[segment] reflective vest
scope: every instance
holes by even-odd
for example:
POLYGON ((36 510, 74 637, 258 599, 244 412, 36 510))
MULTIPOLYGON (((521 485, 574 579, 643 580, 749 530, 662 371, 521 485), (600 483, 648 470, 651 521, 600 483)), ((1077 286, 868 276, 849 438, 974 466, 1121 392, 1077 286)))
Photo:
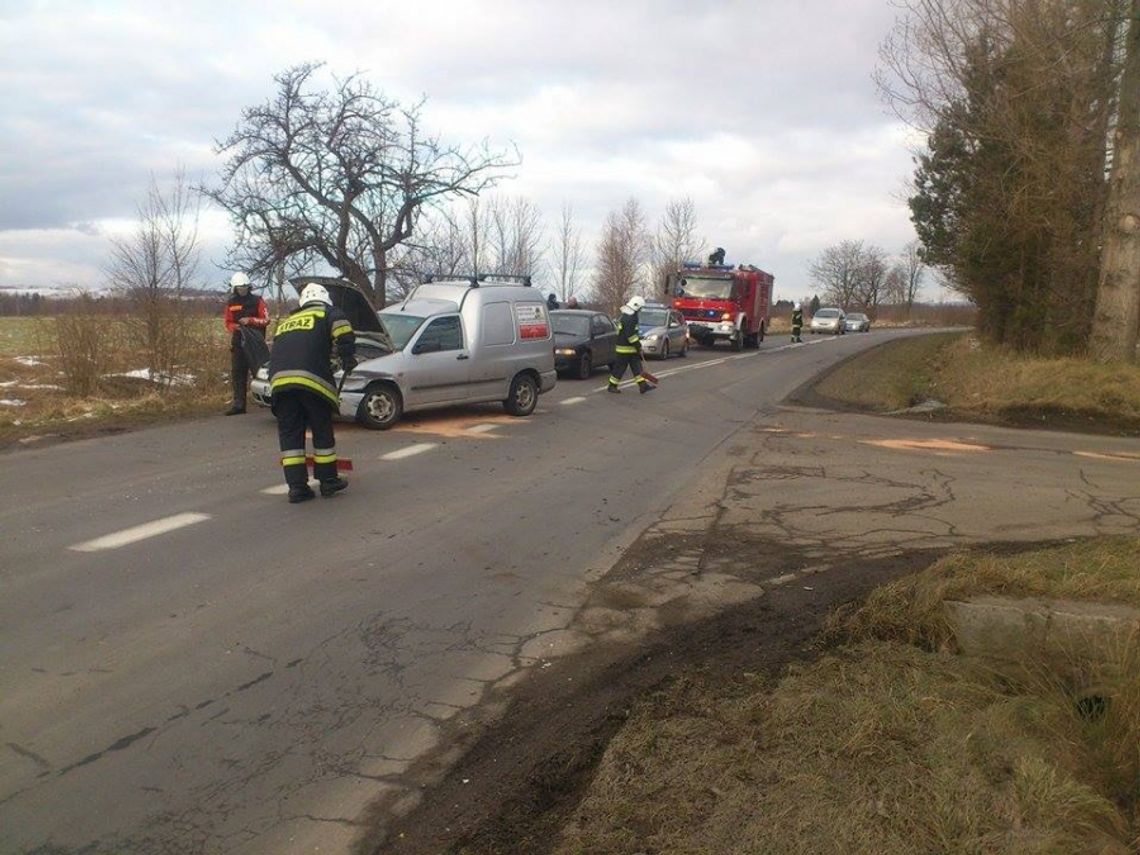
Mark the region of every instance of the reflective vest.
POLYGON ((630 314, 621 313, 617 333, 616 353, 629 355, 641 352, 638 313, 630 314))
POLYGON ((278 322, 275 332, 269 367, 271 392, 275 394, 281 391, 303 389, 319 395, 335 407, 339 403, 330 360, 334 343, 342 360, 352 357, 355 351, 355 338, 350 322, 341 310, 319 304, 309 303, 278 322))
POLYGON ((243 318, 250 318, 247 326, 257 332, 264 337, 269 321, 267 305, 262 297, 251 293, 242 296, 235 294, 231 295, 224 310, 224 321, 226 329, 232 336, 232 344, 239 345, 238 332, 240 327, 239 320, 243 318))

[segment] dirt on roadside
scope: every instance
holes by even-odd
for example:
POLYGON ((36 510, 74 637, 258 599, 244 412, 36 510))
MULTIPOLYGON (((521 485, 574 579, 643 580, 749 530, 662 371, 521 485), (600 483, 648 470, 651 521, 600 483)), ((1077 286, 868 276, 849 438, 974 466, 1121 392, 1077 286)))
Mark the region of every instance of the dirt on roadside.
MULTIPOLYGON (((421 789, 422 799, 409 813, 392 820, 397 798, 379 804, 356 850, 360 853, 543 853, 551 850, 564 823, 576 807, 609 740, 627 718, 632 704, 646 693, 682 674, 699 673, 703 682, 733 684, 743 672, 776 677, 790 662, 819 656, 823 649, 811 643, 834 606, 858 600, 881 584, 926 567, 942 553, 928 550, 843 565, 771 590, 708 618, 654 632, 638 643, 594 645, 531 672, 522 683, 506 691, 505 712, 488 727, 480 727, 477 711, 452 721, 441 743, 447 747, 418 762, 402 782, 421 789)), ((739 562, 757 564, 757 575, 769 574, 777 566, 797 567, 797 558, 779 543, 758 544, 754 541, 740 544, 739 562)), ((604 582, 648 560, 647 549, 660 553, 661 542, 647 543, 645 537, 630 549, 604 582)), ((722 543, 717 559, 729 557, 722 543)))

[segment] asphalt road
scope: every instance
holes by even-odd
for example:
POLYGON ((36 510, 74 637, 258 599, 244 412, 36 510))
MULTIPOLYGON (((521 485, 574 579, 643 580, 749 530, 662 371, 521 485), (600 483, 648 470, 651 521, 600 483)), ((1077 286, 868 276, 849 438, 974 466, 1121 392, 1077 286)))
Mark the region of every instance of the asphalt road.
POLYGON ((274 422, 266 410, 2 456, 5 502, 0 526, 0 851, 53 853, 348 852, 370 802, 400 786, 399 774, 437 742, 441 724, 542 659, 543 638, 566 627, 594 579, 745 431, 797 386, 838 359, 900 333, 879 332, 788 346, 782 337, 753 352, 702 351, 650 367, 664 382, 652 395, 605 395, 603 372, 588 381, 561 380, 529 419, 508 418, 498 406, 425 413, 384 434, 341 424, 337 449, 356 463, 349 492, 292 507, 281 494, 274 422))

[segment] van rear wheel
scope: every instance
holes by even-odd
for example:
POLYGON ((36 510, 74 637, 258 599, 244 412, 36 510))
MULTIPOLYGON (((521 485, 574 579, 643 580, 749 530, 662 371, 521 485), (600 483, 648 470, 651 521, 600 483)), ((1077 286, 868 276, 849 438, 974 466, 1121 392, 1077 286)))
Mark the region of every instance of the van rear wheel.
POLYGON ((538 390, 537 385, 532 377, 526 374, 518 374, 512 381, 508 397, 503 403, 505 409, 510 415, 521 417, 530 415, 536 407, 538 396, 538 390))

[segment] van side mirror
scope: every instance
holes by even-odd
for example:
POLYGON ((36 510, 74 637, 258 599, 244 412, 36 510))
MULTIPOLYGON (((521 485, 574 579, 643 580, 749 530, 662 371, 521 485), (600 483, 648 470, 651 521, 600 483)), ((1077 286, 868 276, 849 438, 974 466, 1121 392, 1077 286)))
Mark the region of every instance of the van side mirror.
POLYGON ((432 352, 438 352, 442 349, 440 340, 436 339, 437 340, 420 341, 413 347, 413 354, 418 354, 432 352))

